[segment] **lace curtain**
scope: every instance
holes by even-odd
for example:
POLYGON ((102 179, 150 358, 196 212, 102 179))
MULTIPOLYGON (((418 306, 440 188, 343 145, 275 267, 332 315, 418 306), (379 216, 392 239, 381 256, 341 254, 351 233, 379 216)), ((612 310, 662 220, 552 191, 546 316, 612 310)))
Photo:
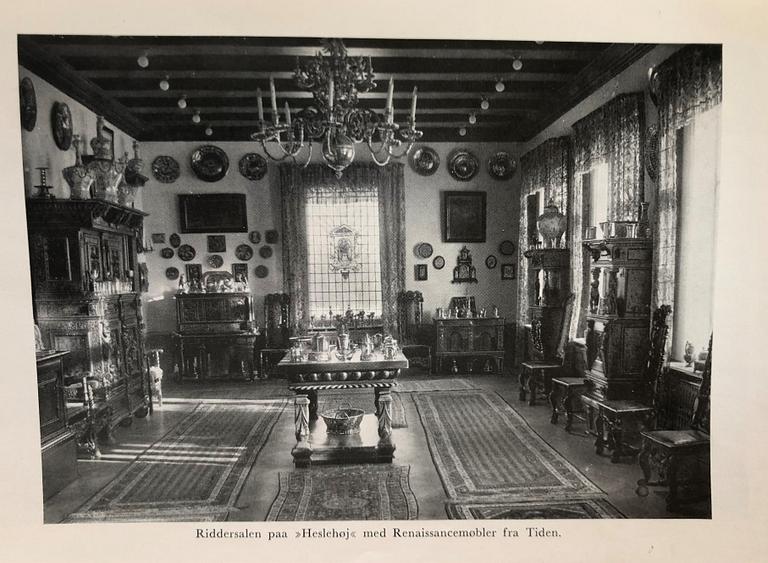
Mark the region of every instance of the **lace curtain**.
MULTIPOLYGON (((693 45, 680 50, 658 67, 659 88, 658 97, 659 119, 660 171, 655 203, 654 240, 654 284, 653 309, 664 303, 674 307, 675 283, 675 260, 678 217, 678 178, 677 143, 679 130, 689 124, 697 115, 718 105, 722 100, 722 51, 720 46, 705 46, 693 45)), ((672 342, 671 328, 668 342, 672 342)))
POLYGON ((518 295, 519 321, 516 332, 516 357, 523 361, 525 346, 525 334, 524 325, 528 323, 528 300, 529 290, 528 261, 522 253, 529 247, 527 217, 527 196, 543 188, 545 205, 552 201, 562 213, 568 215, 568 199, 570 175, 570 156, 571 146, 569 137, 565 136, 547 140, 522 156, 521 163, 520 225, 519 234, 518 295))
POLYGON ((312 164, 305 168, 290 164, 284 164, 279 167, 281 183, 283 246, 283 274, 285 291, 291 296, 291 332, 296 335, 307 331, 309 324, 308 258, 307 254, 306 203, 319 191, 330 192, 342 201, 353 201, 361 191, 369 192, 372 187, 378 196, 381 247, 380 251, 382 298, 382 317, 384 330, 397 335, 397 295, 405 288, 405 228, 404 171, 403 165, 399 163, 382 167, 372 164, 353 164, 345 170, 341 179, 337 178, 332 170, 321 164, 312 164))
POLYGON ((571 254, 571 287, 580 304, 573 316, 570 329, 570 338, 583 333, 586 324, 585 313, 588 307, 589 258, 582 246, 586 206, 584 200, 584 175, 597 165, 608 162, 610 183, 607 216, 609 221, 635 221, 638 217, 639 204, 644 198, 643 174, 644 100, 642 92, 618 96, 574 124, 574 177, 569 206, 570 212, 568 237, 571 254))

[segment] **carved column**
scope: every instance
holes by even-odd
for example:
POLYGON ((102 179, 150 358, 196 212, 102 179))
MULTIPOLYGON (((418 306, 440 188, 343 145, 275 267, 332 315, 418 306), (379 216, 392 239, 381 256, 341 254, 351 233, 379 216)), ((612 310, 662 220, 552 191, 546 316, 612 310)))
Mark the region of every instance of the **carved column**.
POLYGON ((305 466, 309 465, 312 452, 311 444, 309 442, 309 411, 310 399, 305 395, 297 395, 295 399, 295 434, 297 442, 292 452, 296 466, 305 466))
POLYGON ((380 455, 391 456, 395 449, 395 446, 391 439, 392 429, 392 409, 391 405, 392 399, 389 389, 376 389, 377 393, 378 407, 377 411, 379 440, 377 446, 380 455))

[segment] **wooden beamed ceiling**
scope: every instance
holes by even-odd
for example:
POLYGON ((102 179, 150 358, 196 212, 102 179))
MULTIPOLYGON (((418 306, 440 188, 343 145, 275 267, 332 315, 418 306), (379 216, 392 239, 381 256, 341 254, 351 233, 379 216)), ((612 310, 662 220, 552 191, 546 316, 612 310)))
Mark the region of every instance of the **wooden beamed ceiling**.
MULTIPOLYGON (((311 94, 298 89, 292 77, 297 57, 313 56, 320 48, 319 38, 163 37, 51 36, 23 35, 19 37, 19 62, 141 141, 246 141, 256 128, 256 88, 268 93, 268 77, 274 77, 281 109, 286 100, 295 112, 311 103, 311 94), (150 66, 140 69, 136 58, 146 54, 150 66), (160 90, 159 81, 168 78, 170 90, 160 90), (185 95, 188 107, 180 109, 176 101, 185 95), (199 110, 202 122, 192 123, 192 114, 199 110), (214 130, 210 137, 203 133, 208 125, 214 130)), ((360 106, 376 109, 384 108, 388 78, 395 79, 395 115, 402 122, 408 114, 413 86, 419 87, 417 126, 424 131, 423 142, 522 142, 530 139, 560 115, 654 47, 650 44, 412 40, 378 40, 344 39, 350 55, 371 56, 378 87, 360 96, 360 106), (495 85, 500 78, 504 84, 504 92, 496 92, 495 85), (488 98, 490 109, 481 110, 481 99, 488 98), (519 71, 512 66, 517 58, 523 63, 519 71), (468 124, 470 113, 476 114, 476 124, 468 124), (458 135, 463 126, 467 135, 458 135)), ((265 97, 266 116, 269 120, 269 103, 265 97)))

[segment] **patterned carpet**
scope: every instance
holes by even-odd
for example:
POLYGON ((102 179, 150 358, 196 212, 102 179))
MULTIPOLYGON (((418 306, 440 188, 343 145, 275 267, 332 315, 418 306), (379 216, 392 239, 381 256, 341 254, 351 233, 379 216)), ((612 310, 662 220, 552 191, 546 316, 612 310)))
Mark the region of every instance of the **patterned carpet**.
MULTIPOLYGON (((359 408, 363 410, 368 414, 375 412, 374 399, 374 392, 370 389, 362 389, 358 390, 347 390, 343 393, 323 392, 318 393, 318 412, 322 413, 327 411, 331 411, 347 404, 354 408, 359 408)), ((403 400, 397 393, 391 393, 392 399, 391 405, 392 411, 392 424, 393 428, 406 428, 408 425, 403 400)))
POLYGON ((432 457, 450 500, 481 500, 494 503, 538 500, 555 501, 594 498, 601 496, 601 490, 535 433, 525 420, 495 392, 472 391, 414 394, 413 398, 418 410, 432 457))
POLYGON ((315 466, 310 469, 297 470, 280 474, 280 490, 267 516, 266 521, 401 520, 416 519, 418 515, 418 506, 408 480, 409 466, 382 465, 315 466))
POLYGON ((605 499, 575 499, 560 501, 540 501, 513 503, 481 503, 456 501, 447 503, 446 508, 449 518, 454 519, 599 519, 624 518, 623 514, 605 499))
POLYGON ((466 379, 452 378, 445 378, 443 379, 415 380, 401 379, 398 386, 395 390, 401 393, 431 392, 436 391, 471 390, 478 389, 472 382, 466 379))
POLYGON ((202 402, 166 435, 147 449, 112 481, 68 518, 66 522, 102 521, 223 521, 233 507, 250 469, 287 404, 286 400, 211 402, 202 402))

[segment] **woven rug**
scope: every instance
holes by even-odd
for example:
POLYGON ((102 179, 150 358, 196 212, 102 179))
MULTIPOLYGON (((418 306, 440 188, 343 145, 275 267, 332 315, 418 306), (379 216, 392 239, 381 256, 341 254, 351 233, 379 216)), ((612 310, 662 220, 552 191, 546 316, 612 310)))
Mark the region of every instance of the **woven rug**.
POLYGON ((540 437, 511 406, 495 393, 483 391, 429 393, 412 395, 425 431, 430 452, 449 498, 465 500, 470 497, 491 497, 492 501, 557 500, 601 497, 602 491, 540 437))
POLYGON ((414 380, 400 380, 399 385, 395 388, 395 392, 406 393, 441 391, 464 390, 477 390, 476 385, 466 379, 452 378, 444 379, 414 380))
POLYGON ((113 480, 68 518, 65 522, 104 521, 210 521, 225 520, 229 511, 232 510, 250 469, 287 404, 287 400, 264 400, 205 403, 200 403, 166 435, 148 448, 113 480))
MULTIPOLYGON (((358 390, 347 390, 343 393, 336 393, 322 392, 318 393, 318 412, 321 413, 328 411, 332 411, 346 405, 364 410, 366 414, 375 413, 374 395, 371 389, 362 389, 358 390)), ((408 425, 403 400, 397 393, 392 393, 391 412, 392 410, 392 424, 393 428, 406 428, 408 425)))
POLYGON ((394 466, 390 464, 375 465, 314 466, 310 469, 297 470, 279 475, 280 490, 267 515, 266 521, 402 520, 416 519, 418 515, 418 506, 408 480, 410 466, 394 466))
POLYGON ((549 502, 540 501, 513 503, 494 503, 450 502, 446 504, 446 510, 449 518, 454 519, 599 519, 624 518, 623 514, 605 499, 575 499, 549 502))

